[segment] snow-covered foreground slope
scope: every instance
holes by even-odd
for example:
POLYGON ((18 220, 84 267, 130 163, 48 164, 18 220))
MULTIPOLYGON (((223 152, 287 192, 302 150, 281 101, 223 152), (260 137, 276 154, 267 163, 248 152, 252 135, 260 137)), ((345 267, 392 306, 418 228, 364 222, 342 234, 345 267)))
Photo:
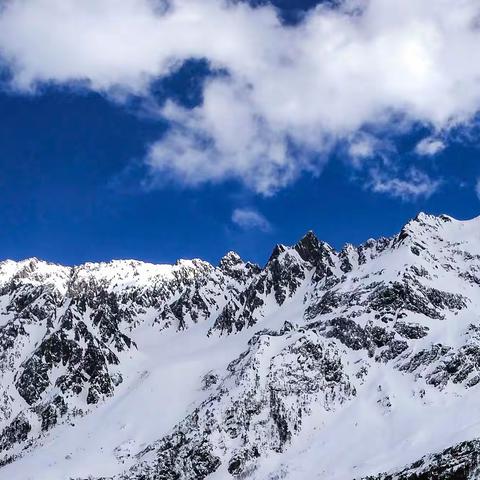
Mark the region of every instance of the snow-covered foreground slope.
POLYGON ((33 260, 0 263, 0 479, 62 480, 67 479, 255 479, 469 479, 480 478, 480 218, 465 222, 420 214, 391 239, 370 240, 358 247, 348 245, 339 253, 309 233, 293 247, 276 246, 265 268, 244 262, 232 251, 215 267, 201 260, 181 261, 172 266, 120 261, 69 268, 33 260))

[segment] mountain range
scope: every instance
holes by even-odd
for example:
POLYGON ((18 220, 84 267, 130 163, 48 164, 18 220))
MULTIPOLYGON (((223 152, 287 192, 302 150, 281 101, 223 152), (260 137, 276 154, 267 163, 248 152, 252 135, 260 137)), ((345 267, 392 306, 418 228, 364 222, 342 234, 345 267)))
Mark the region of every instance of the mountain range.
POLYGON ((421 213, 391 238, 370 239, 360 246, 347 245, 339 252, 309 232, 294 246, 276 245, 265 267, 244 261, 233 251, 224 256, 217 267, 201 260, 181 260, 173 265, 157 265, 130 260, 65 267, 33 258, 17 262, 9 260, 0 262, 0 479, 33 480, 311 480, 357 480, 480 479, 480 217, 467 221, 421 213))

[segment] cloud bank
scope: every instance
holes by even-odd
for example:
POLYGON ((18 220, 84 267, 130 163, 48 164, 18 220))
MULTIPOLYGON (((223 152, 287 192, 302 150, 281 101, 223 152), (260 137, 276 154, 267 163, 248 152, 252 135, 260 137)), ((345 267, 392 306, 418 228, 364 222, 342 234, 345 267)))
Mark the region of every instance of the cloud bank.
MULTIPOLYGON (((171 102, 158 106, 157 114, 169 121, 170 130, 150 147, 146 162, 152 175, 161 175, 189 185, 237 179, 260 194, 269 195, 292 182, 303 172, 319 173, 333 146, 372 126, 378 129, 404 129, 413 124, 424 124, 436 135, 469 123, 480 108, 480 6, 477 0, 346 0, 336 9, 320 6, 310 12, 295 26, 283 24, 272 6, 254 8, 244 3, 222 0, 11 0, 3 3, 0 12, 0 56, 11 72, 11 88, 23 92, 33 92, 42 84, 80 82, 86 87, 118 98, 130 95, 149 97, 152 80, 169 75, 188 59, 207 59, 212 69, 222 70, 226 74, 211 77, 205 82, 202 103, 191 110, 171 102)), ((389 182, 385 170, 376 184, 375 191, 409 191, 404 185, 389 182)), ((444 146, 428 139, 418 146, 418 154, 434 155, 444 146)), ((432 184, 419 189, 423 173, 409 173, 412 193, 431 191, 432 184)), ((359 158, 368 153, 369 144, 357 144, 354 152, 359 158)))

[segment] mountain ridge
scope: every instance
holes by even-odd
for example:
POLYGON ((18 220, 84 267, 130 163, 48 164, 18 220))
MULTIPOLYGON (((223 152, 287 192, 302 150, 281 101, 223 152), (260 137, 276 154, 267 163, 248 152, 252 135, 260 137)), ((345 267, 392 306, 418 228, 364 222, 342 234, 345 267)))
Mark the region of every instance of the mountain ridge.
POLYGON ((216 266, 199 259, 181 260, 172 265, 158 265, 132 260, 120 260, 65 267, 34 259, 0 262, 0 465, 0 478, 71 479, 217 479, 224 478, 279 479, 316 478, 352 480, 356 478, 431 478, 476 478, 479 409, 474 400, 480 381, 480 217, 467 221, 420 213, 391 238, 370 239, 356 247, 348 244, 338 252, 309 231, 292 247, 277 245, 263 267, 242 260, 236 252, 228 252, 216 266), (445 422, 445 411, 456 421, 445 422), (363 445, 374 431, 375 440, 363 445))
MULTIPOLYGON (((68 265, 58 262, 44 260, 36 256, 28 257, 18 260, 7 258, 0 260, 0 268, 6 265, 26 264, 39 262, 47 265, 61 267, 68 269, 78 269, 82 267, 103 267, 115 264, 134 264, 156 267, 171 267, 183 263, 193 262, 197 261, 207 263, 214 267, 219 267, 223 259, 227 258, 232 255, 243 261, 242 257, 236 251, 230 250, 225 253, 216 264, 197 257, 189 259, 183 258, 179 258, 173 263, 158 263, 132 258, 116 258, 109 260, 104 260, 96 262, 88 261, 78 264, 68 265)), ((328 243, 320 239, 314 230, 309 230, 299 239, 297 243, 290 247, 284 244, 277 244, 272 251, 268 260, 272 257, 277 247, 282 248, 289 248, 294 247, 301 243, 305 238, 313 237, 333 251, 339 254, 350 247, 359 248, 366 245, 372 241, 387 239, 391 239, 397 236, 410 225, 427 220, 450 221, 464 223, 471 223, 480 221, 480 215, 470 219, 460 220, 446 214, 441 214, 437 215, 420 212, 416 216, 410 220, 403 226, 398 234, 394 234, 390 236, 381 236, 376 239, 370 238, 363 242, 357 245, 346 242, 341 249, 337 250, 328 243)), ((248 260, 244 263, 249 263, 262 267, 258 264, 248 260)))

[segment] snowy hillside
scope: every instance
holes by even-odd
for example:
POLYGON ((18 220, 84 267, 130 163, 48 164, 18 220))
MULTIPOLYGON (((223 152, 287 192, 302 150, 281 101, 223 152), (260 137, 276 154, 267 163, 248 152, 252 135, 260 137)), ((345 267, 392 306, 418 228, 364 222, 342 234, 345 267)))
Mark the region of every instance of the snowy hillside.
POLYGON ((0 480, 85 480, 190 480, 205 479, 297 480, 480 479, 480 217, 469 221, 420 214, 393 237, 370 240, 357 247, 348 245, 339 253, 310 232, 293 247, 277 245, 264 268, 247 262, 231 251, 215 267, 201 260, 180 261, 173 265, 155 265, 134 261, 87 264, 72 268, 49 264, 36 259, 0 262, 0 480))

